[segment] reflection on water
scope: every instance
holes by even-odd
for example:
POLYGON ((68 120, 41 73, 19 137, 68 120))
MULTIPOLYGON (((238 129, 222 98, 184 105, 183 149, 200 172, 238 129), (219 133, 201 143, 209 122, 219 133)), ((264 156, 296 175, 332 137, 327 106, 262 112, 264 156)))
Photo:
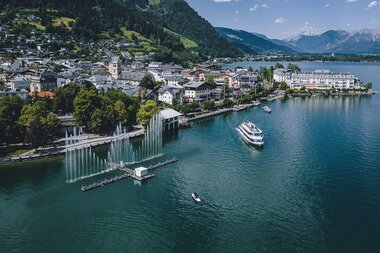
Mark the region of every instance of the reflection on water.
MULTIPOLYGON (((379 252, 380 202, 380 180, 379 159, 380 141, 379 96, 356 98, 295 98, 269 103, 273 115, 268 115, 260 108, 226 114, 197 123, 192 123, 190 128, 181 129, 176 137, 166 138, 163 144, 164 159, 176 157, 178 162, 158 169, 153 179, 140 185, 130 180, 125 180, 91 192, 82 193, 80 189, 81 183, 64 184, 65 174, 63 159, 20 164, 0 169, 0 252, 42 252, 46 251, 79 252, 244 252, 379 252), (242 141, 235 129, 245 119, 255 123, 264 131, 266 144, 263 150, 256 150, 242 141), (191 198, 191 192, 197 192, 206 202, 198 206, 191 198)), ((107 158, 108 146, 93 151, 102 159, 107 158)))

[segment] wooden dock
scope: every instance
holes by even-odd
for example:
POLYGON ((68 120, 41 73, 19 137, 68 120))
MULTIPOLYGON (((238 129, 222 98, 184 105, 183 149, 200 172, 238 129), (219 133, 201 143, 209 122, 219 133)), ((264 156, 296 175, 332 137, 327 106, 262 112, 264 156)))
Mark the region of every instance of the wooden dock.
POLYGON ((134 174, 130 174, 130 177, 134 179, 139 181, 143 181, 147 179, 151 178, 155 176, 154 174, 149 174, 145 176, 141 177, 138 176, 134 174))
MULTIPOLYGON (((143 181, 153 177, 156 175, 152 174, 149 174, 145 176, 141 177, 137 176, 133 170, 129 168, 120 166, 120 165, 113 163, 109 163, 110 166, 114 167, 124 173, 121 175, 116 176, 110 179, 105 179, 99 182, 95 182, 92 184, 86 186, 82 186, 81 189, 83 192, 92 190, 103 187, 105 185, 117 182, 129 177, 139 181, 143 181)), ((150 171, 167 165, 179 161, 175 158, 169 160, 167 160, 148 167, 146 168, 150 171)))

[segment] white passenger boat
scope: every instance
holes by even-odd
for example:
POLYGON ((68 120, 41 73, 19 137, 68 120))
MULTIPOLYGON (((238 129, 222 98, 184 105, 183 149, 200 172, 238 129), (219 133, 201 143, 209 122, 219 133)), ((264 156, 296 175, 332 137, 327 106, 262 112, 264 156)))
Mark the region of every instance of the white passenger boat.
POLYGON ((196 202, 200 203, 202 201, 196 192, 194 192, 193 194, 192 192, 192 197, 196 202))
POLYGON ((244 122, 245 123, 240 124, 238 128, 236 128, 236 129, 243 140, 248 143, 256 146, 261 147, 264 145, 264 135, 262 131, 262 130, 257 127, 252 123, 248 121, 244 122))
POLYGON ((264 106, 263 109, 265 112, 270 113, 271 113, 271 109, 267 106, 264 106))

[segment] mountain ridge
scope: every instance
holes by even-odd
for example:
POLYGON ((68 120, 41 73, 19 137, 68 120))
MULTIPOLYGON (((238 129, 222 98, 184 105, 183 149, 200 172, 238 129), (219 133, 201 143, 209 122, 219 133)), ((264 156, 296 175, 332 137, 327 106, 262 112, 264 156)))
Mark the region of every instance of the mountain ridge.
POLYGON ((269 39, 264 35, 255 33, 251 33, 243 30, 239 30, 222 27, 215 27, 219 34, 232 43, 236 45, 242 49, 245 53, 252 54, 293 54, 297 52, 285 43, 281 43, 274 40, 269 39))

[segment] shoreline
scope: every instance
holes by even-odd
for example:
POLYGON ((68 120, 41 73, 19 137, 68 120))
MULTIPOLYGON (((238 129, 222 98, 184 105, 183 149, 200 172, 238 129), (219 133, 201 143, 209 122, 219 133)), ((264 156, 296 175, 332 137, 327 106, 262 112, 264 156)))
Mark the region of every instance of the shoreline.
MULTIPOLYGON (((58 150, 53 152, 33 154, 31 155, 24 155, 12 157, 4 158, 0 160, 0 167, 8 165, 41 160, 46 159, 59 157, 60 156, 64 156, 67 148, 74 148, 80 145, 89 145, 96 148, 111 144, 113 136, 107 136, 105 137, 99 137, 86 142, 87 143, 77 143, 73 144, 69 147, 64 146, 53 148, 58 150)), ((331 98, 350 97, 371 96, 377 94, 376 92, 356 93, 328 93, 321 91, 316 92, 298 92, 290 94, 273 94, 266 97, 261 97, 257 99, 260 101, 267 102, 271 102, 275 100, 282 99, 287 99, 299 97, 333 97, 331 98)), ((198 115, 192 118, 188 118, 184 117, 180 119, 179 123, 181 127, 186 127, 190 122, 194 122, 198 120, 209 118, 223 114, 229 112, 237 112, 248 109, 252 107, 258 107, 259 105, 254 106, 251 102, 247 104, 238 104, 241 109, 237 110, 234 107, 218 109, 218 110, 198 115)), ((144 134, 144 130, 136 130, 138 131, 133 131, 126 134, 131 138, 139 137, 144 134)))

